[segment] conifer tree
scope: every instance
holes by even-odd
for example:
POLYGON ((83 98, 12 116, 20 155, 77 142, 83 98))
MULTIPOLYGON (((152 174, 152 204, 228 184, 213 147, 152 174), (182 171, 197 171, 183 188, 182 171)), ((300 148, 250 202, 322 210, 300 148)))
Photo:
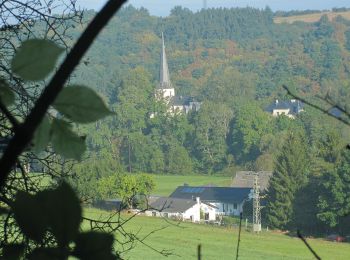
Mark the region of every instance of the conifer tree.
POLYGON ((268 222, 271 227, 283 229, 288 228, 292 220, 293 212, 293 204, 296 192, 307 183, 308 167, 309 161, 308 163, 307 148, 303 135, 295 133, 291 133, 285 142, 280 153, 275 160, 274 173, 270 181, 270 185, 268 194, 267 217, 268 222))

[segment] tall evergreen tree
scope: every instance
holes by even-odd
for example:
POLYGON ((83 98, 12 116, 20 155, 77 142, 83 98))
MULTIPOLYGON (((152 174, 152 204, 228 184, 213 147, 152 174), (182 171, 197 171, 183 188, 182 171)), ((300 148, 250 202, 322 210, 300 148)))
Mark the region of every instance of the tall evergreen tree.
POLYGON ((271 227, 283 229, 289 228, 292 220, 293 210, 293 204, 296 192, 307 183, 308 169, 309 162, 308 161, 307 147, 303 135, 296 133, 291 133, 289 137, 286 140, 282 148, 281 152, 277 157, 275 162, 274 173, 270 181, 270 185, 268 194, 267 217, 268 222, 271 227))
POLYGON ((317 216, 319 219, 331 227, 337 227, 337 231, 344 234, 349 232, 350 228, 349 222, 350 210, 350 151, 344 151, 341 158, 334 169, 328 173, 323 175, 323 178, 321 187, 323 188, 324 192, 320 195, 318 204, 319 212, 317 216))

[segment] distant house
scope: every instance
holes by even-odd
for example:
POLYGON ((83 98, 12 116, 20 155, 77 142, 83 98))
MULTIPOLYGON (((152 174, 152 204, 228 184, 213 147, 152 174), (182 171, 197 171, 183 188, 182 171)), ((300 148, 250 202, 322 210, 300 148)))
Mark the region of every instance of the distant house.
POLYGON ((201 202, 199 198, 194 199, 184 199, 159 197, 156 201, 150 203, 149 208, 150 209, 145 212, 147 216, 171 218, 184 221, 185 220, 193 222, 199 222, 201 219, 201 211, 203 214, 203 220, 214 221, 216 216, 215 215, 215 207, 201 202))
POLYGON ((293 99, 289 101, 281 101, 276 99, 275 102, 266 108, 266 111, 272 114, 272 116, 277 117, 283 115, 284 115, 290 118, 294 119, 296 115, 297 115, 304 111, 303 107, 304 107, 303 103, 301 101, 293 99))
POLYGON ((269 181, 273 173, 274 172, 266 171, 255 172, 249 171, 238 171, 232 181, 231 186, 232 187, 239 187, 244 188, 242 187, 249 188, 253 188, 254 184, 255 177, 257 174, 260 188, 260 191, 266 191, 268 187, 269 183, 269 181))
POLYGON ((181 199, 192 200, 195 198, 199 197, 201 202, 214 207, 215 215, 233 215, 238 216, 243 210, 243 206, 246 201, 251 198, 251 188, 225 187, 203 187, 183 186, 179 186, 170 196, 170 198, 175 199, 181 199))

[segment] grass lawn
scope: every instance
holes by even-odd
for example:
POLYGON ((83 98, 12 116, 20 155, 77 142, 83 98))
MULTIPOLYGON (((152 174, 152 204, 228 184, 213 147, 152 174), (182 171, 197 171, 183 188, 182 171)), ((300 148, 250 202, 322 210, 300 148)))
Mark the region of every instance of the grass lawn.
MULTIPOLYGON (((181 223, 179 227, 170 224, 163 219, 150 217, 139 216, 127 223, 125 227, 128 231, 138 232, 139 238, 154 230, 164 227, 166 228, 151 235, 147 238, 146 243, 159 250, 166 249, 172 250, 174 255, 167 258, 162 256, 141 244, 137 244, 136 248, 121 257, 127 259, 197 259, 196 251, 198 243, 202 245, 202 259, 206 260, 213 259, 235 259, 238 229, 234 228, 229 229, 215 226, 204 225, 188 223, 181 223)), ((298 238, 292 238, 282 234, 267 232, 258 235, 243 231, 241 235, 241 244, 240 248, 239 259, 314 259, 312 255, 298 238)), ((350 259, 350 244, 329 242, 318 239, 308 239, 309 242, 316 252, 320 255, 322 259, 350 259)), ((85 214, 90 217, 97 217, 104 213, 100 211, 91 209, 85 209, 85 214)), ((175 221, 170 223, 177 224, 175 221)))
POLYGON ((155 195, 167 196, 171 194, 177 187, 183 185, 185 182, 189 185, 196 186, 212 184, 219 186, 229 186, 231 182, 231 176, 205 176, 193 175, 189 176, 169 175, 152 175, 156 184, 155 190, 152 193, 155 195))

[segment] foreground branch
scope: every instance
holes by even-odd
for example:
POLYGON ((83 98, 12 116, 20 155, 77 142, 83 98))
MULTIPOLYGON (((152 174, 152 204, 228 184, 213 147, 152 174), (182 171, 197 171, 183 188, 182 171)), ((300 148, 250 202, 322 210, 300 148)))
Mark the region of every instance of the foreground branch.
POLYGON ((89 25, 66 58, 61 66, 37 101, 34 107, 22 125, 19 126, 14 136, 7 147, 0 161, 0 189, 2 189, 11 170, 14 166, 18 157, 30 142, 35 131, 39 125, 48 109, 64 86, 70 75, 78 64, 99 33, 112 17, 115 12, 119 10, 126 0, 110 0, 96 16, 89 25))
MULTIPOLYGON (((345 124, 350 126, 350 122, 341 117, 338 117, 333 114, 328 110, 325 109, 318 105, 314 104, 299 96, 292 93, 287 86, 283 85, 282 87, 287 91, 288 95, 299 100, 308 105, 318 110, 327 115, 336 119, 345 124)), ((348 116, 350 115, 344 110, 340 107, 334 104, 332 108, 337 108, 348 116)), ((323 100, 322 98, 322 100, 327 102, 327 100, 323 100)))
POLYGON ((321 259, 313 249, 302 235, 298 229, 297 234, 297 235, 303 242, 307 247, 310 252, 314 255, 315 259, 321 260, 321 259))

